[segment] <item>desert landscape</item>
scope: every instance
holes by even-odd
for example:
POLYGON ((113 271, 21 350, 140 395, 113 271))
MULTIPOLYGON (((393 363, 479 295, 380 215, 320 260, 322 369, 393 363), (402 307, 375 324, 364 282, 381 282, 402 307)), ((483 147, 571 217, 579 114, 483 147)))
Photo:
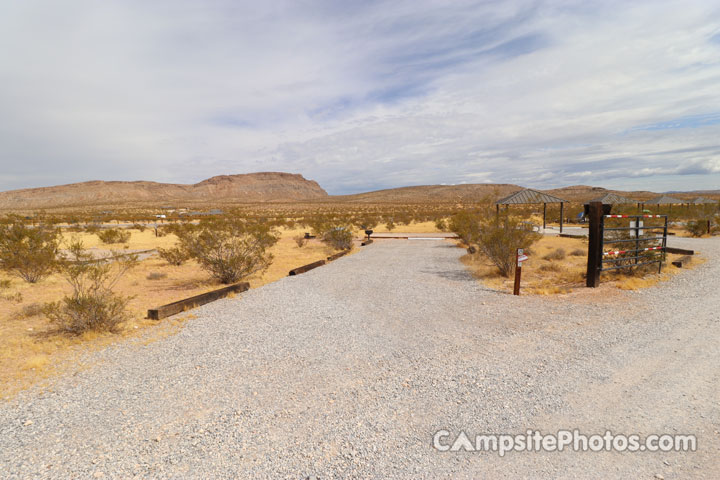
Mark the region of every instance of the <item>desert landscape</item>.
POLYGON ((510 0, 328 2, 323 0, 98 2, 0 2, 0 480, 171 479, 346 480, 469 479, 666 480, 720 478, 720 100, 720 5, 702 0, 610 2, 510 0))

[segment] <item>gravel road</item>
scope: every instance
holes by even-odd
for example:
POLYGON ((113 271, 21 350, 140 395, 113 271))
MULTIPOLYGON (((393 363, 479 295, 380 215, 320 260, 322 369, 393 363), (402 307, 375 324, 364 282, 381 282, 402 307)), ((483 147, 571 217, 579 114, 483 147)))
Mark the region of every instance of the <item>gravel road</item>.
POLYGON ((563 298, 516 297, 487 290, 470 278, 458 260, 464 251, 443 240, 378 242, 322 268, 204 306, 179 334, 147 345, 127 344, 110 347, 89 357, 90 368, 57 379, 51 389, 31 391, 0 405, 0 477, 5 478, 319 478, 720 478, 720 351, 719 240, 672 239, 671 244, 700 249, 710 260, 696 270, 684 272, 661 286, 640 292, 614 293, 607 289, 563 298), (698 451, 686 453, 549 452, 541 453, 439 452, 432 447, 432 435, 440 429, 468 434, 546 432, 575 428, 585 433, 681 433, 698 435, 698 451))

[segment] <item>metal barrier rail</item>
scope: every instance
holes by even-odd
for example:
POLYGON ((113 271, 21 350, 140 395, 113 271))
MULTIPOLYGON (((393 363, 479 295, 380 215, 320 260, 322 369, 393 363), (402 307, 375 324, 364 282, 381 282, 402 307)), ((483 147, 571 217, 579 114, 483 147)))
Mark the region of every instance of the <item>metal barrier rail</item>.
POLYGON ((625 268, 635 268, 640 266, 658 263, 658 274, 662 268, 662 263, 665 259, 666 254, 668 221, 667 215, 602 215, 600 222, 600 240, 601 251, 603 245, 634 242, 636 248, 629 250, 614 250, 602 252, 598 269, 600 272, 625 268), (616 219, 620 218, 627 219, 635 219, 635 225, 626 227, 605 227, 606 218, 616 219), (633 238, 605 239, 605 231, 625 231, 634 232, 633 238), (640 218, 664 218, 664 225, 645 226, 640 224, 640 218), (660 241, 662 245, 656 246, 642 247, 641 242, 660 241), (624 265, 604 266, 611 262, 631 261, 635 261, 624 265), (662 228, 662 236, 641 237, 647 231, 656 236, 662 228), (641 252, 649 252, 659 252, 659 255, 650 256, 642 255, 641 252), (625 254, 637 254, 629 257, 616 257, 625 254), (639 261, 650 259, 650 261, 641 262, 639 261))

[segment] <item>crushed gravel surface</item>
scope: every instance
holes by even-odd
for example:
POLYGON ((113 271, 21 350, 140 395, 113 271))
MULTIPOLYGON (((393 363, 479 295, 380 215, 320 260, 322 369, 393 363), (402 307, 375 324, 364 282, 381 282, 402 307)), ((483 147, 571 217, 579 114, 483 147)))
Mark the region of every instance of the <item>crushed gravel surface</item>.
POLYGON ((488 290, 470 277, 458 259, 465 252, 448 241, 381 241, 319 269, 201 307, 179 334, 145 345, 123 343, 90 355, 91 368, 58 378, 50 389, 33 389, 0 405, 0 478, 299 478, 720 478, 720 351, 719 240, 672 239, 671 245, 700 250, 710 261, 657 287, 638 292, 586 291, 565 297, 517 297, 488 290), (548 432, 575 428, 585 433, 690 433, 699 437, 696 453, 512 452, 501 458, 493 452, 439 452, 432 447, 432 434, 441 429, 475 435, 487 433, 524 433, 528 428, 548 432))

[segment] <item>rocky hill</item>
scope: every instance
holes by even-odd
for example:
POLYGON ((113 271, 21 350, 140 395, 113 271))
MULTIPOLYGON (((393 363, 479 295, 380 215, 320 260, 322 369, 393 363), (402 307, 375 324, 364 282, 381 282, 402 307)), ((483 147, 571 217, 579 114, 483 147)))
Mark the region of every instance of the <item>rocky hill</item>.
POLYGON ((93 207, 144 204, 158 205, 163 204, 214 204, 293 201, 327 198, 327 192, 314 181, 305 179, 302 175, 277 172, 262 172, 246 174, 216 176, 192 185, 162 183, 143 181, 94 181, 57 186, 0 192, 0 210, 27 210, 66 207, 93 207))
POLYGON ((435 185, 404 187, 389 189, 357 194, 331 197, 335 201, 365 203, 428 203, 479 202, 496 199, 505 196, 523 188, 519 186, 510 184, 462 184, 460 185, 435 185))

